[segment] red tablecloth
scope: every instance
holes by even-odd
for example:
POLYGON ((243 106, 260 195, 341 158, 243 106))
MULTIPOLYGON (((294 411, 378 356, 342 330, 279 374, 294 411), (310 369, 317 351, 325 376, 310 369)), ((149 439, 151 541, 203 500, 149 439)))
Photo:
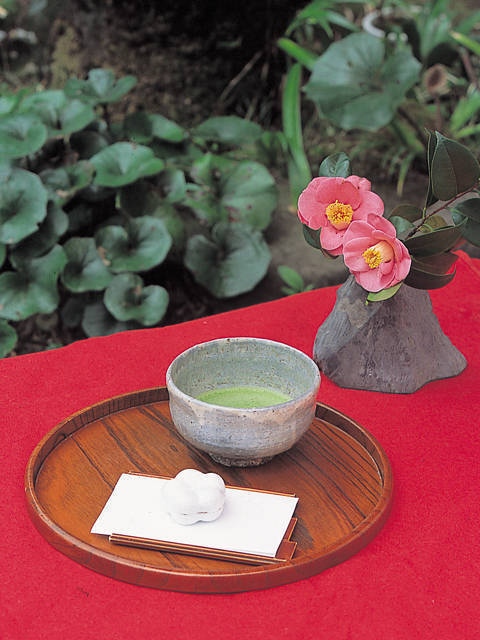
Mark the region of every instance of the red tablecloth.
POLYGON ((166 367, 179 352, 197 342, 219 337, 240 335, 264 337, 286 342, 310 354, 316 330, 334 305, 335 288, 323 289, 179 325, 86 340, 58 350, 0 361, 1 399, 1 467, 0 638, 4 640, 63 639, 74 640, 246 638, 357 640, 472 640, 480 638, 480 462, 479 398, 480 378, 480 262, 461 254, 456 279, 444 289, 431 292, 434 308, 444 330, 469 361, 466 370, 456 378, 433 382, 411 395, 393 395, 341 389, 323 377, 319 399, 352 417, 379 439, 391 462, 396 483, 392 511, 385 527, 369 546, 347 561, 309 579, 263 591, 224 595, 196 595, 143 588, 113 580, 77 564, 54 549, 39 535, 27 515, 24 496, 24 469, 36 443, 62 419, 85 406, 121 393, 164 384, 166 367))

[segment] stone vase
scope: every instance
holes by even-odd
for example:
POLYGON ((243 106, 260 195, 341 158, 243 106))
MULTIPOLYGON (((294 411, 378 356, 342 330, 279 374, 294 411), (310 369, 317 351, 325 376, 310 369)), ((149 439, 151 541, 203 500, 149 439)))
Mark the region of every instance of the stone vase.
POLYGON ((466 366, 466 360, 444 333, 433 310, 428 292, 403 285, 394 297, 381 302, 366 303, 366 293, 350 275, 346 282, 338 289, 336 302, 332 311, 318 330, 314 344, 313 357, 323 374, 341 387, 392 393, 412 393, 430 381, 455 376, 461 373, 466 366))

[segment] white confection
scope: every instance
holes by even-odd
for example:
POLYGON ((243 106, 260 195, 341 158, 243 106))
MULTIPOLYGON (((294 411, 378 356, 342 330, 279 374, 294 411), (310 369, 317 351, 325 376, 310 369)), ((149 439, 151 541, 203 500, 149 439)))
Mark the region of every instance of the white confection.
POLYGON ((175 522, 185 525, 190 525, 200 521, 212 521, 217 519, 223 511, 225 500, 225 485, 223 479, 215 473, 203 473, 194 469, 184 469, 174 478, 166 482, 163 488, 163 496, 169 514, 175 522))

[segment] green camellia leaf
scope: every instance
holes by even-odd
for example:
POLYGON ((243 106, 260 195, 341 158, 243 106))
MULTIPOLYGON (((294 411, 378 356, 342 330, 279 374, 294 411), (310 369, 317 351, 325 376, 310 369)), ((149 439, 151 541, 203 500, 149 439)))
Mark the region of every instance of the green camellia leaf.
POLYGON ((430 256, 426 256, 421 258, 412 257, 412 266, 415 270, 434 275, 445 275, 449 273, 458 258, 457 254, 447 251, 446 252, 430 256))
POLYGON ((109 312, 119 321, 130 321, 134 320, 144 326, 152 326, 158 323, 164 316, 168 305, 169 297, 167 292, 162 286, 152 285, 144 287, 142 279, 137 275, 129 273, 116 275, 104 293, 104 303, 109 312))
POLYGON ((320 239, 320 229, 316 230, 311 229, 307 225, 303 224, 302 226, 303 230, 303 234, 306 241, 309 245, 316 249, 322 250, 320 239))
POLYGON ((95 235, 95 241, 98 249, 111 270, 117 273, 127 271, 146 271, 161 263, 166 257, 173 241, 162 220, 151 216, 144 216, 130 220, 125 228, 115 225, 110 225, 99 229, 95 235))
POLYGON ((36 231, 46 216, 48 194, 39 177, 34 173, 21 169, 15 168, 2 179, 0 179, 0 242, 7 245, 19 242, 36 231))
POLYGON ((85 128, 89 124, 95 120, 95 113, 92 107, 78 100, 68 98, 64 92, 60 90, 48 90, 32 94, 24 98, 19 108, 20 112, 33 112, 43 123, 47 128, 49 137, 60 135, 68 135, 85 128))
POLYGON ((388 219, 394 226, 397 232, 397 237, 400 239, 405 238, 412 229, 414 229, 414 225, 402 216, 391 215, 388 219))
POLYGON ((343 152, 338 152, 340 153, 333 154, 325 158, 320 165, 318 175, 324 177, 343 177, 345 178, 351 175, 351 167, 349 157, 343 152))
POLYGON ((447 274, 443 274, 431 273, 421 268, 412 260, 412 266, 408 275, 405 281, 406 284, 414 288, 423 289, 437 289, 445 286, 452 281, 455 275, 455 270, 447 274))
POLYGON ((421 219, 423 214, 422 209, 414 205, 408 204, 400 204, 394 208, 391 212, 389 219, 393 224, 393 218, 401 218, 411 223, 415 222, 421 219))
POLYGON ((429 144, 430 150, 428 155, 430 183, 432 193, 438 200, 447 201, 468 190, 478 185, 480 174, 480 165, 477 160, 469 150, 461 144, 445 137, 436 131, 432 136, 435 140, 429 144))
POLYGON ((0 359, 8 355, 16 345, 18 337, 15 330, 9 323, 4 320, 0 320, 0 359))
POLYGON ((378 292, 372 292, 368 293, 367 298, 367 302, 377 302, 386 300, 394 296, 400 288, 404 282, 401 282, 393 286, 382 290, 378 292))
POLYGON ((475 197, 463 201, 457 204, 452 208, 452 212, 457 213, 477 223, 480 223, 480 197, 475 197))
POLYGON ((128 75, 116 80, 113 71, 106 69, 93 69, 89 71, 86 81, 74 78, 68 80, 65 85, 65 92, 71 97, 78 98, 93 105, 100 104, 105 104, 116 102, 130 91, 135 85, 137 80, 134 76, 128 75))
POLYGON ((387 55, 383 41, 367 33, 355 33, 333 43, 316 61, 309 81, 305 87, 306 94, 317 106, 322 114, 338 126, 346 130, 357 128, 369 131, 375 131, 386 125, 392 120, 397 109, 404 99, 406 93, 419 79, 421 65, 406 47, 387 55))
POLYGON ((438 289, 445 286, 452 280, 455 275, 455 270, 451 270, 458 258, 456 254, 446 251, 446 252, 431 256, 427 256, 423 258, 412 258, 412 265, 409 273, 404 282, 408 285, 418 289, 438 289))
POLYGON ((48 136, 46 126, 35 117, 30 114, 16 114, 0 118, 0 143, 1 155, 5 158, 15 159, 30 155, 36 152, 43 146, 46 141, 48 136))
POLYGON ((417 235, 405 240, 405 244, 411 255, 416 257, 429 256, 447 251, 454 248, 463 235, 466 219, 463 219, 459 224, 448 227, 444 227, 434 231, 417 235))
POLYGON ((148 147, 125 142, 118 142, 104 149, 90 159, 96 170, 94 184, 106 187, 121 187, 132 183, 143 177, 159 174, 164 168, 164 162, 155 156, 152 150, 148 147))
POLYGON ((270 250, 259 232, 240 224, 231 224, 220 222, 212 230, 212 235, 211 239, 201 235, 191 236, 187 242, 184 261, 186 266, 193 274, 197 282, 207 289, 218 298, 226 298, 235 296, 253 289, 266 274, 270 261, 270 250))
POLYGON ((65 243, 64 248, 68 261, 62 272, 61 279, 66 288, 73 292, 78 293, 89 291, 101 291, 105 289, 113 278, 113 274, 103 262, 97 249, 93 238, 81 237, 72 237, 65 243))
POLYGON ((262 135, 263 130, 260 125, 237 116, 219 116, 210 118, 194 128, 192 134, 196 137, 209 141, 216 142, 227 145, 242 146, 259 140, 262 135))
POLYGON ((245 161, 240 163, 227 175, 220 188, 222 205, 226 208, 231 222, 242 222, 248 224, 252 229, 263 230, 270 224, 271 215, 277 204, 278 197, 274 179, 264 166, 256 162, 245 161))
POLYGON ((480 247, 480 223, 474 222, 473 220, 469 219, 466 224, 464 229, 463 236, 465 240, 478 247, 480 247))
POLYGON ((27 261, 15 263, 16 271, 7 271, 0 274, 0 317, 9 320, 19 321, 37 313, 52 313, 58 307, 59 295, 57 288, 57 280, 66 262, 66 256, 62 246, 56 245, 44 256, 27 261))

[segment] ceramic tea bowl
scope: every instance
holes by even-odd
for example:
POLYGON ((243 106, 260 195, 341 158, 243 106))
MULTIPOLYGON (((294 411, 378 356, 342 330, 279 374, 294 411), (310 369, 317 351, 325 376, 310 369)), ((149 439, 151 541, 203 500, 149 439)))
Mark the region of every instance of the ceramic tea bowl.
POLYGON ((320 372, 313 360, 298 350, 285 344, 265 339, 242 337, 219 339, 199 344, 185 351, 175 358, 168 369, 166 378, 172 419, 177 430, 191 445, 209 454, 215 461, 227 466, 253 466, 261 464, 292 447, 308 429, 314 417, 317 393, 320 385, 320 372))

